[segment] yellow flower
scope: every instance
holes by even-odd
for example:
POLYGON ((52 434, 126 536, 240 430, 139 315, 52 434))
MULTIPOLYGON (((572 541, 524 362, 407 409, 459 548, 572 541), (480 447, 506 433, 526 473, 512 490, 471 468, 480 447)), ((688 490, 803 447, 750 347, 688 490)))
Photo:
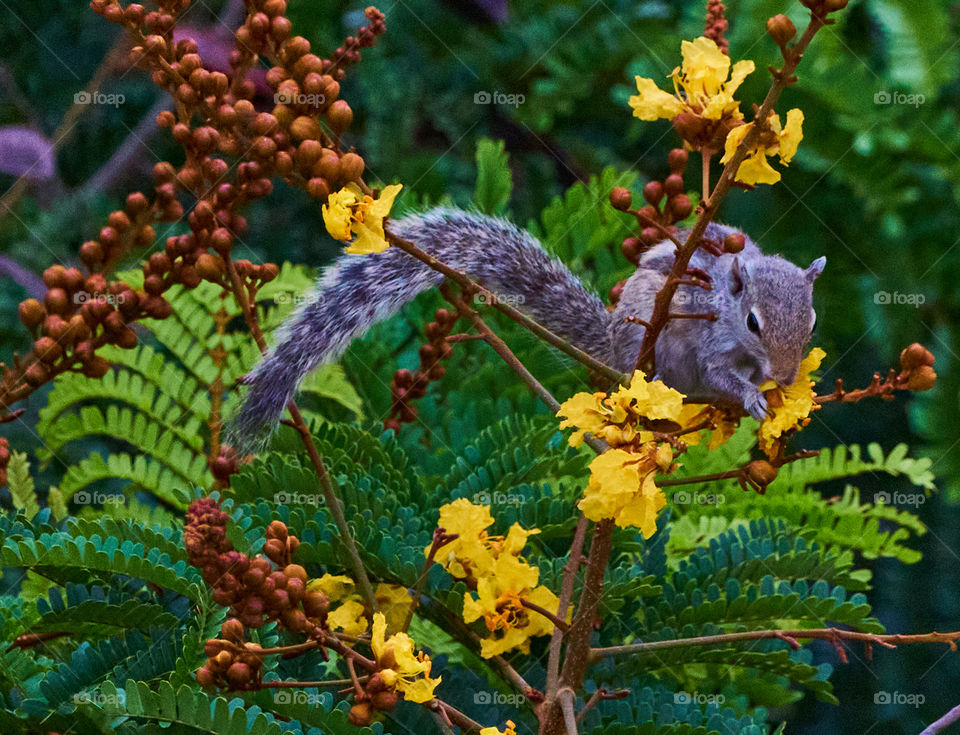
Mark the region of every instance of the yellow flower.
POLYGON ((413 599, 408 589, 404 586, 381 583, 376 586, 375 595, 380 611, 384 613, 387 620, 388 630, 395 631, 403 628, 410 610, 413 605, 413 599))
POLYGON ((389 214, 396 196, 403 185, 391 185, 384 188, 377 199, 365 194, 356 183, 351 183, 328 197, 328 202, 322 206, 322 214, 326 228, 335 239, 343 241, 354 240, 344 251, 350 254, 361 254, 380 253, 388 247, 383 227, 383 221, 389 214))
POLYGON ((510 720, 506 720, 506 729, 502 731, 498 728, 493 726, 480 729, 480 735, 516 735, 516 726, 514 722, 510 720))
POLYGON ((738 101, 733 96, 746 77, 755 70, 754 62, 747 60, 736 62, 731 73, 729 57, 723 53, 714 41, 704 36, 691 41, 683 41, 681 45, 682 64, 669 75, 673 79, 675 91, 672 95, 660 89, 652 79, 636 77, 638 94, 628 99, 635 115, 642 120, 651 121, 663 118, 671 119, 684 112, 711 121, 718 121, 723 118, 742 119, 738 101))
POLYGON ((368 627, 368 622, 364 605, 358 600, 349 600, 327 613, 327 626, 334 631, 339 630, 347 635, 356 637, 366 632, 368 627))
POLYGON ((610 518, 620 527, 634 526, 638 528, 647 539, 655 533, 657 515, 666 503, 666 497, 653 481, 657 472, 666 472, 672 467, 673 453, 668 444, 658 447, 654 442, 642 446, 642 452, 638 454, 620 449, 611 449, 595 458, 590 465, 591 478, 578 506, 588 518, 595 521, 610 518))
POLYGON ((424 703, 433 699, 435 687, 441 682, 442 677, 430 678, 432 664, 429 657, 421 651, 415 653, 413 640, 405 633, 396 633, 387 638, 386 633, 387 625, 385 616, 378 612, 374 616, 371 640, 371 647, 380 670, 381 677, 388 686, 403 694, 404 698, 415 703, 424 703))
MULTIPOLYGON (((328 597, 331 603, 341 603, 327 613, 327 625, 332 630, 339 630, 350 636, 359 636, 366 632, 370 624, 369 613, 366 602, 356 589, 355 581, 346 575, 325 574, 321 577, 310 581, 307 585, 307 592, 320 591, 328 597)), ((403 586, 381 583, 376 586, 375 594, 380 608, 386 615, 390 630, 398 630, 403 627, 409 610, 413 603, 409 591, 403 586)))
POLYGON ((800 365, 796 380, 790 386, 777 386, 782 397, 783 405, 774 409, 774 415, 767 418, 761 423, 758 433, 760 447, 771 459, 777 454, 778 439, 791 430, 805 426, 809 421, 809 413, 820 406, 813 401, 815 393, 812 389, 813 382, 809 374, 818 369, 826 353, 820 348, 813 348, 800 365))
MULTIPOLYGON (((450 534, 457 534, 458 538, 441 548, 434 559, 443 566, 450 574, 459 579, 466 579, 472 576, 471 572, 478 565, 489 565, 493 558, 488 548, 486 528, 495 523, 488 506, 474 504, 463 497, 441 507, 438 525, 450 534)), ((425 555, 429 554, 430 547, 425 548, 425 555)))
MULTIPOLYGON (((787 166, 795 154, 802 137, 803 112, 796 108, 788 111, 786 126, 782 126, 779 116, 775 113, 771 113, 768 119, 769 130, 762 132, 758 143, 748 154, 741 164, 736 174, 736 179, 747 184, 772 184, 778 182, 782 175, 767 162, 767 158, 778 154, 781 165, 787 166)), ((726 163, 732 159, 739 145, 754 123, 749 123, 735 128, 728 134, 725 144, 725 153, 720 163, 726 163)))
POLYGON ((555 625, 549 618, 524 606, 524 599, 552 612, 558 609, 559 601, 555 594, 544 585, 536 586, 539 576, 539 570, 522 562, 514 556, 506 554, 498 557, 490 574, 483 577, 477 582, 477 591, 464 598, 463 618, 465 622, 471 623, 482 617, 491 636, 483 639, 481 645, 481 657, 488 658, 513 649, 529 652, 529 639, 534 636, 551 635, 555 625))

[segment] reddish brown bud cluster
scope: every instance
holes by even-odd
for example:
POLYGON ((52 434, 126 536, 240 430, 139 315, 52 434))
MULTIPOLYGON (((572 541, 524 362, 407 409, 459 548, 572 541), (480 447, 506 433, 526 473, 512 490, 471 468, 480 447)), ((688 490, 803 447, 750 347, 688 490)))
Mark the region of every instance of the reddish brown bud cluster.
POLYGON ((205 688, 225 688, 233 690, 239 690, 256 688, 260 681, 264 655, 259 644, 244 641, 245 630, 242 622, 235 618, 230 618, 221 625, 221 639, 208 639, 205 645, 206 664, 197 671, 196 677, 199 684, 205 688))
POLYGON ((307 574, 302 566, 291 563, 291 557, 299 545, 299 540, 288 532, 286 525, 279 520, 271 522, 265 533, 264 554, 252 558, 235 550, 226 536, 226 524, 229 518, 212 498, 201 498, 194 501, 188 510, 184 537, 191 564, 201 570, 204 580, 214 588, 213 600, 229 610, 244 627, 258 628, 270 621, 278 620, 284 629, 313 636, 323 636, 329 601, 322 592, 306 592, 307 574))
POLYGON ((0 489, 7 484, 7 469, 11 456, 9 444, 8 440, 4 437, 0 437, 0 489))
POLYGON ((725 33, 729 24, 725 17, 725 13, 726 9, 721 0, 708 0, 706 14, 704 35, 708 38, 712 39, 723 52, 729 54, 729 43, 725 37, 725 33))
MULTIPOLYGON (((679 229, 675 225, 689 216, 693 210, 692 202, 686 193, 683 176, 689 156, 686 150, 680 148, 669 151, 668 162, 671 173, 662 181, 652 180, 643 186, 642 194, 646 203, 638 210, 632 209, 632 195, 625 187, 615 187, 610 194, 610 202, 614 208, 634 215, 637 221, 638 233, 628 237, 622 242, 621 251, 630 262, 637 266, 643 253, 652 246, 666 239, 666 234, 675 235, 679 229)), ((620 282, 612 288, 609 295, 611 302, 615 304, 619 299, 624 282, 620 282)))
MULTIPOLYGON (((79 255, 90 276, 75 269, 54 268, 44 277, 50 291, 41 302, 31 299, 21 304, 20 318, 36 335, 33 354, 9 367, 0 364, 0 413, 61 372, 78 369, 93 378, 104 375, 110 366, 95 353, 104 343, 130 348, 137 344, 130 322, 146 317, 165 319, 172 311, 163 294, 176 283, 194 289, 203 279, 233 288, 236 279, 228 279, 232 246, 248 229, 240 208, 271 193, 276 175, 322 200, 349 182, 361 184, 365 163, 357 153, 341 150, 340 137, 354 117, 348 103, 339 97, 344 68, 359 61, 360 49, 372 46, 385 29, 384 15, 372 7, 366 10, 367 23, 327 60, 311 54, 309 40, 292 35, 286 0, 252 0, 244 24, 236 31, 236 49, 231 53, 229 73, 205 68, 194 39, 174 40, 174 27, 189 3, 179 0, 159 0, 154 11, 134 2, 124 7, 116 0, 91 0, 91 8, 110 22, 125 27, 133 38, 132 61, 150 71, 155 84, 173 95, 177 111, 164 111, 157 120, 185 150, 184 163, 177 167, 163 160, 154 166, 153 200, 139 191, 128 195, 124 208, 112 212, 96 238, 83 243, 79 255), (181 197, 192 203, 186 216, 189 232, 167 238, 162 251, 151 254, 145 265, 143 289, 105 279, 116 263, 132 252, 154 245, 156 222, 181 220, 186 212, 181 197), (256 89, 252 76, 259 56, 280 62, 266 74, 278 102, 271 112, 257 110, 253 101, 256 89)), ((234 262, 241 286, 250 294, 277 275, 276 266, 234 262)))
POLYGON ((375 712, 379 711, 388 712, 393 710, 399 698, 397 692, 387 686, 380 673, 373 673, 365 683, 361 692, 354 693, 354 703, 348 714, 349 720, 354 726, 363 727, 371 723, 375 712))
POLYGON ((919 343, 914 343, 900 352, 901 373, 897 378, 898 382, 906 382, 906 386, 909 390, 922 391, 932 389, 938 377, 932 366, 935 360, 934 356, 929 350, 919 343))
POLYGON ((415 372, 405 369, 400 369, 395 372, 391 385, 392 405, 390 415, 384 420, 384 428, 398 431, 402 423, 408 423, 416 420, 417 410, 409 402, 424 396, 431 380, 439 380, 444 376, 446 368, 439 362, 452 356, 452 347, 447 339, 459 316, 442 307, 436 311, 434 318, 426 327, 428 342, 419 349, 420 366, 415 372))

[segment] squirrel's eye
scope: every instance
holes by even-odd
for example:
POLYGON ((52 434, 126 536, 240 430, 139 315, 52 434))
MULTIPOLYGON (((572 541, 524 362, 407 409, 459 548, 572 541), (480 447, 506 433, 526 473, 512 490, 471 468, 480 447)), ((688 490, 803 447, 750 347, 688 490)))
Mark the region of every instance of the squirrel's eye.
POLYGON ((751 311, 748 315, 746 322, 748 329, 752 332, 759 335, 760 329, 759 322, 756 315, 751 311))

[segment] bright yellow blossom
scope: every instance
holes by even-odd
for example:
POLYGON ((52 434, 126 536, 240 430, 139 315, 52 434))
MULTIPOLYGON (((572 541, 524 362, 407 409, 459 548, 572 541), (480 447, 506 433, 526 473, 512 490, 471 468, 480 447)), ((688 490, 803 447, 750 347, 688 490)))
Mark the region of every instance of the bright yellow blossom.
POLYGON ((544 585, 537 586, 540 570, 522 562, 512 555, 505 554, 498 557, 489 573, 478 580, 476 592, 464 598, 463 618, 468 624, 482 617, 491 636, 483 639, 481 645, 481 656, 488 658, 513 649, 529 652, 529 639, 534 636, 551 635, 555 624, 547 617, 522 605, 525 600, 552 612, 558 609, 559 601, 555 594, 544 585))
POLYGON ((349 254, 361 254, 380 253, 388 247, 383 227, 383 221, 389 214, 396 196, 403 186, 398 184, 385 187, 377 199, 365 194, 356 183, 351 182, 338 191, 329 195, 328 202, 322 206, 322 215, 327 230, 335 239, 343 241, 354 241, 344 251, 349 254))
POLYGON ((417 703, 429 702, 434 696, 434 690, 443 677, 430 678, 432 664, 429 657, 423 651, 415 652, 413 640, 406 633, 400 632, 387 637, 386 633, 387 625, 385 616, 380 612, 374 614, 371 641, 371 647, 380 670, 380 674, 387 686, 401 693, 407 700, 417 703))
MULTIPOLYGON (((759 142, 749 153, 740 165, 735 179, 750 185, 775 183, 781 180, 781 174, 771 166, 767 158, 778 154, 781 165, 787 166, 795 154, 802 137, 803 112, 795 108, 787 112, 786 126, 781 126, 780 117, 773 112, 768 119, 769 130, 761 133, 759 142)), ((725 144, 725 153, 720 163, 725 163, 732 159, 737 148, 754 123, 749 123, 735 128, 728 134, 725 144)))
POLYGON ((775 408, 773 416, 766 418, 759 428, 758 434, 760 447, 771 459, 776 455, 778 439, 785 433, 793 429, 802 427, 809 423, 809 413, 820 406, 813 401, 815 394, 812 388, 813 382, 810 377, 811 373, 818 369, 826 353, 820 348, 813 348, 800 365, 796 380, 790 386, 777 386, 782 397, 783 405, 775 408))
MULTIPOLYGON (((331 609, 327 615, 327 623, 330 630, 339 631, 351 636, 358 636, 364 634, 370 626, 369 611, 365 601, 356 589, 355 581, 346 575, 325 574, 321 577, 310 581, 306 587, 309 592, 320 591, 328 597, 331 603, 331 609)), ((381 583, 376 586, 375 593, 379 607, 386 614, 389 630, 399 630, 404 625, 409 610, 412 606, 413 601, 408 590, 404 586, 381 583)))
POLYGON ((516 726, 514 722, 510 720, 506 720, 506 729, 502 731, 498 728, 493 726, 480 729, 480 735, 516 735, 516 726))
POLYGON ((653 481, 657 472, 668 472, 672 466, 673 454, 669 445, 650 442, 642 446, 640 453, 629 452, 622 449, 611 449, 595 458, 590 465, 591 477, 579 505, 585 516, 595 522, 611 517, 619 527, 636 526, 647 539, 655 533, 657 515, 666 503, 666 497, 653 481))
MULTIPOLYGON (((682 63, 670 76, 674 83, 674 95, 661 90, 651 78, 636 77, 638 94, 628 99, 635 115, 642 120, 651 121, 663 118, 672 119, 684 112, 702 120, 716 122, 724 120, 729 124, 743 119, 738 102, 733 96, 746 77, 755 70, 754 62, 747 60, 738 61, 731 70, 730 58, 710 38, 700 37, 692 41, 683 41, 681 45, 682 63)), ((707 140, 720 129, 713 124, 705 136, 707 140)))

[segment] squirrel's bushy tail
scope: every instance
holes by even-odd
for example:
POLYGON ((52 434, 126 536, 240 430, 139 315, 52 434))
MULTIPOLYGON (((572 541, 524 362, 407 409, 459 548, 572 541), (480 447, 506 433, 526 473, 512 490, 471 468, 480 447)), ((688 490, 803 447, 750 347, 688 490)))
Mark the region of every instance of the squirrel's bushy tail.
MULTIPOLYGON (((268 435, 307 374, 320 364, 340 356, 352 339, 392 315, 422 292, 441 284, 443 276, 395 247, 378 254, 357 256, 343 255, 323 273, 309 301, 298 309, 281 328, 275 345, 247 378, 250 389, 236 418, 230 423, 229 438, 234 445, 251 447, 268 435)), ((441 208, 390 222, 390 230, 452 267, 470 275, 502 299, 582 349, 604 360, 611 354, 609 327, 612 317, 598 297, 588 292, 566 267, 549 256, 533 237, 505 220, 452 209, 441 208)))

